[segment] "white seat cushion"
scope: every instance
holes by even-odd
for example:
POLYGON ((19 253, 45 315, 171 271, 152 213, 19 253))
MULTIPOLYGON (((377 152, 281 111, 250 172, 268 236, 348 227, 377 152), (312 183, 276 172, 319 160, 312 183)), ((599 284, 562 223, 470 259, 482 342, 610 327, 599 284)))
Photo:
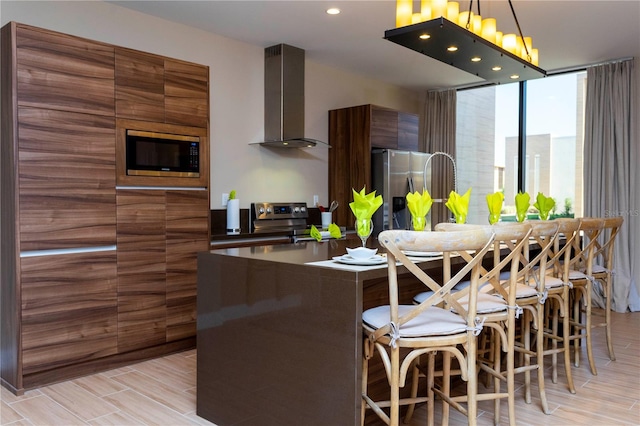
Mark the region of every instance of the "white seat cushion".
POLYGON ((422 292, 414 296, 413 301, 414 303, 419 304, 421 303, 433 295, 435 293, 432 291, 425 291, 427 292, 422 292))
POLYGON ((561 279, 549 275, 545 275, 545 288, 553 288, 562 287, 564 283, 561 279))
POLYGON ((592 269, 592 273, 594 274, 598 274, 607 272, 607 270, 604 266, 595 264, 597 265, 593 265, 592 269))
MULTIPOLYGON (((462 281, 456 284, 451 291, 451 293, 462 290, 470 286, 470 281, 466 280, 468 281, 462 281)), ((492 291, 493 287, 490 283, 484 282, 486 283, 482 284, 479 288, 479 291, 484 292, 488 292, 492 291)))
POLYGON ((569 279, 572 280, 580 280, 585 279, 588 277, 584 273, 576 270, 570 270, 569 273, 569 279))
MULTIPOLYGON (((501 297, 485 293, 479 292, 477 302, 477 314, 483 314, 504 311, 507 306, 505 301, 501 297)), ((424 292, 417 295, 413 299, 415 303, 421 303, 434 293, 430 291, 428 292, 424 292)), ((468 295, 459 300, 460 303, 466 310, 468 302, 468 295)))
POLYGON ((519 284, 516 284, 516 297, 517 299, 522 298, 527 298, 535 296, 538 294, 536 288, 532 286, 526 285, 521 283, 517 283, 519 284))
POLYGON ((499 278, 501 281, 505 281, 509 279, 511 275, 510 271, 504 271, 499 274, 499 278))
MULTIPOLYGON (((479 292, 477 298, 477 314, 485 314, 499 312, 507 310, 507 305, 506 301, 502 298, 498 296, 485 293, 479 292)), ((467 295, 459 299, 459 302, 466 310, 468 305, 468 295, 467 295)))
MULTIPOLYGON (((419 295, 414 296, 413 301, 417 304, 421 303, 429 297, 435 293, 432 291, 427 291, 417 294, 419 295)), ((462 281, 458 283, 451 289, 450 293, 454 293, 462 290, 466 288, 470 285, 470 281, 462 281)), ((482 292, 484 287, 485 291, 491 291, 492 287, 486 282, 480 290, 482 292)))
POLYGON ((453 287, 452 292, 459 291, 464 289, 470 286, 470 281, 466 280, 468 281, 463 281, 459 282, 453 287))
MULTIPOLYGON (((425 291, 427 292, 422 292, 414 296, 413 301, 414 303, 419 304, 426 300, 426 299, 430 297, 435 293, 432 291, 425 291)), ((454 293, 461 290, 462 289, 457 289, 455 285, 450 292, 450 293, 454 293)))
MULTIPOLYGON (((436 307, 429 307, 417 317, 399 327, 399 331, 400 337, 419 337, 458 334, 466 331, 466 321, 460 316, 452 312, 436 307)), ((364 312, 362 318, 365 323, 372 328, 377 329, 390 323, 390 307, 385 305, 369 309, 364 312)), ((416 308, 415 305, 399 305, 398 310, 399 316, 401 317, 410 311, 416 308)))

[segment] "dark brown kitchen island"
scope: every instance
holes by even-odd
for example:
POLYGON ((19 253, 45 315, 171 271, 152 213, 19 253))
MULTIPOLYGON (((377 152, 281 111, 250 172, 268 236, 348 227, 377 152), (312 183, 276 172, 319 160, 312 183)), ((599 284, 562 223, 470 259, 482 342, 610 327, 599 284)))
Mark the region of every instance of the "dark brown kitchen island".
MULTIPOLYGON (((198 254, 197 351, 197 414, 221 426, 226 425, 360 425, 362 336, 361 317, 363 309, 386 302, 388 294, 386 266, 360 271, 315 266, 308 263, 328 260, 346 253, 346 247, 356 247, 360 241, 352 239, 212 250, 198 254)), ((408 282, 402 289, 408 303, 417 289, 408 282)), ((422 263, 431 267, 440 267, 440 259, 422 263)))

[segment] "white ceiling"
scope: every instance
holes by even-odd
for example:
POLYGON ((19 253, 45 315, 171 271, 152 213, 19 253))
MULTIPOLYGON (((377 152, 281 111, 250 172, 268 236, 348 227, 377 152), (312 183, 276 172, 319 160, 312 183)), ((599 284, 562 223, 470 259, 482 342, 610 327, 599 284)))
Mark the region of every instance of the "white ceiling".
MULTIPOLYGON (((412 89, 428 89, 467 85, 482 81, 476 77, 383 39, 384 31, 395 27, 395 0, 356 0, 226 1, 211 0, 207 1, 115 1, 118 5, 261 47, 284 43, 304 49, 309 60, 412 89), (339 7, 343 13, 334 16, 326 15, 325 10, 329 7, 339 7)), ((549 71, 559 70, 621 58, 640 56, 640 0, 583 0, 512 0, 519 23, 525 36, 532 36, 534 46, 540 50, 540 67, 549 71)), ((518 32, 507 1, 503 0, 480 1, 482 17, 496 17, 499 32, 518 32)), ((470 2, 462 0, 460 9, 467 10, 470 2)))

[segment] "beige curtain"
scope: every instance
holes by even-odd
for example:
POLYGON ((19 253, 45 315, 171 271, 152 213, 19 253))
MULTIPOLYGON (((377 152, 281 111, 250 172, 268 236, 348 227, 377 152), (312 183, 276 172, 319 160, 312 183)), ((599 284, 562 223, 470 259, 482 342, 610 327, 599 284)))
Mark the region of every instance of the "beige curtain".
MULTIPOLYGON (((423 118, 424 125, 423 132, 425 152, 430 153, 442 152, 448 154, 455 159, 456 154, 455 145, 456 119, 456 89, 451 89, 443 91, 429 91, 426 97, 423 118)), ((427 188, 432 198, 436 200, 447 200, 450 191, 454 190, 454 171, 450 159, 443 155, 434 155, 429 161, 432 168, 432 184, 427 188)), ((438 223, 449 221, 451 216, 444 202, 434 202, 431 209, 431 222, 432 228, 438 223)))
MULTIPOLYGON (((639 213, 640 191, 640 175, 638 162, 640 155, 637 124, 638 120, 637 102, 638 96, 636 84, 638 77, 634 69, 634 59, 622 62, 612 63, 594 67, 587 69, 587 85, 585 111, 584 181, 585 216, 603 217, 610 216, 623 216, 625 220, 616 242, 615 251, 614 283, 612 290, 612 309, 618 312, 624 312, 628 310, 640 311, 640 218, 639 213)), ((595 302, 602 306, 601 298, 596 298, 595 302)))

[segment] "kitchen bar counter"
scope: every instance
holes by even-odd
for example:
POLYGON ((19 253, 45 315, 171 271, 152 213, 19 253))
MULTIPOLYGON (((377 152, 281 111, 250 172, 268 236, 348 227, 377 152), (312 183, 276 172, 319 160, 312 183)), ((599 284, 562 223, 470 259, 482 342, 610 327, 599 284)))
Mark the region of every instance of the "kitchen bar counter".
MULTIPOLYGON (((349 270, 309 265, 346 253, 346 247, 357 247, 359 240, 350 237, 342 240, 221 249, 198 254, 198 327, 197 414, 219 425, 360 425, 362 336, 361 317, 363 309, 388 302, 387 267, 364 270, 349 270)), ((412 278, 400 279, 401 292, 406 304, 420 287, 412 278)), ((441 259, 420 263, 426 267, 441 267, 441 259)))
POLYGON ((235 235, 212 235, 211 238, 210 247, 213 251, 215 249, 250 246, 277 244, 285 244, 293 242, 293 233, 290 231, 284 231, 282 232, 256 233, 242 233, 235 235))

